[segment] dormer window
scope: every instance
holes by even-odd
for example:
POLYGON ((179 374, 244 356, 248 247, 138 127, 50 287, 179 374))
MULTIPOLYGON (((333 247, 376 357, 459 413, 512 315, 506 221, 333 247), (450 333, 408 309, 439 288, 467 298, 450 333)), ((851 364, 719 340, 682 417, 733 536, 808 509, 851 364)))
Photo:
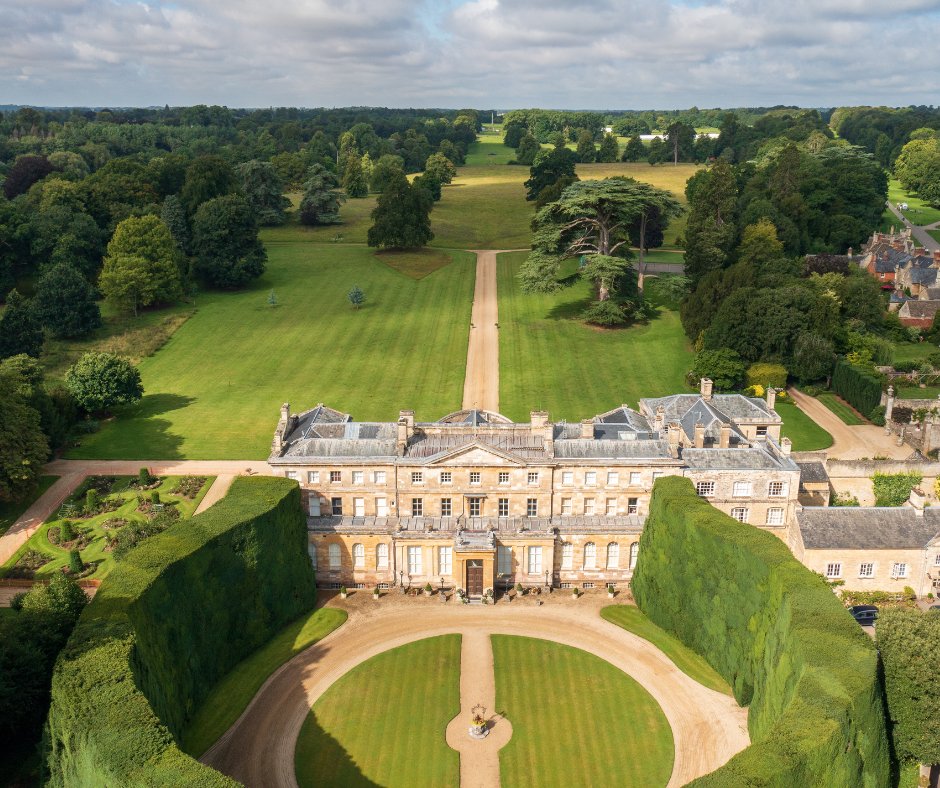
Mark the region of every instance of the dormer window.
POLYGON ((756 426, 756 437, 766 437, 768 432, 767 426, 756 426))

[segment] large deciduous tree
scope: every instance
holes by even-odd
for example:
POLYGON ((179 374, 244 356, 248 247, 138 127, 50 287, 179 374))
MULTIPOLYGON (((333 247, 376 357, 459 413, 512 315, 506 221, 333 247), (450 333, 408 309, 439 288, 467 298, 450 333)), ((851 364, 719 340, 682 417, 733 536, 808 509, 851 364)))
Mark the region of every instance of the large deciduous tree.
POLYGON ((517 164, 531 166, 534 162, 535 157, 541 149, 539 142, 531 134, 526 133, 521 140, 516 150, 516 155, 515 160, 517 164))
POLYGON ((349 155, 346 159, 346 163, 343 172, 342 186, 347 196, 354 199, 363 198, 368 195, 368 181, 363 170, 361 158, 357 155, 349 155))
POLYGON ((707 272, 723 268, 728 264, 736 238, 737 186, 730 164, 719 160, 711 169, 697 173, 689 179, 686 189, 689 206, 689 217, 685 232, 685 259, 686 273, 694 287, 707 272))
MULTIPOLYGON (((300 205, 300 223, 307 225, 321 225, 336 224, 340 222, 339 210, 346 197, 338 188, 339 182, 335 174, 320 164, 313 164, 307 174, 307 179, 303 185, 304 192, 300 205)), ((376 167, 382 164, 380 160, 376 167)))
POLYGON ((250 208, 243 197, 236 195, 228 195, 203 203, 196 212, 193 231, 196 273, 214 286, 227 289, 241 287, 264 272, 266 264, 266 252, 258 237, 258 229, 250 208))
POLYGON ((196 158, 187 168, 184 182, 180 194, 180 199, 189 216, 194 216, 199 206, 210 200, 233 193, 238 188, 238 179, 232 167, 221 157, 213 155, 196 158))
POLYGON ((531 201, 537 200, 544 189, 554 186, 559 180, 567 178, 576 180, 575 168, 578 162, 577 154, 562 146, 557 146, 551 149, 538 151, 530 169, 530 177, 524 184, 526 191, 526 200, 531 201))
POLYGON ((101 314, 97 303, 95 290, 81 272, 72 265, 62 262, 45 271, 39 280, 34 301, 36 316, 42 324, 55 338, 70 338, 82 336, 101 326, 101 314))
POLYGON ((283 224, 286 219, 286 211, 291 202, 284 196, 284 182, 273 165, 266 161, 252 160, 236 166, 235 170, 240 182, 240 188, 253 212, 259 225, 270 226, 283 224))
POLYGON ((48 441, 42 431, 39 411, 29 401, 29 384, 12 364, 2 364, 0 368, 0 501, 11 501, 20 499, 34 488, 49 453, 48 441))
POLYGON ((20 354, 36 357, 40 355, 44 339, 41 324, 35 313, 32 303, 19 294, 14 288, 6 296, 6 307, 0 319, 0 359, 20 354))
POLYGON ((12 199, 21 194, 25 194, 32 186, 53 171, 53 166, 44 156, 28 154, 17 158, 7 173, 3 186, 4 193, 7 199, 12 199))
POLYGON ((370 191, 377 193, 382 193, 388 184, 397 178, 398 174, 404 174, 404 159, 399 156, 391 154, 384 154, 374 163, 370 179, 370 191))
POLYGON ((90 414, 107 413, 117 406, 138 403, 144 394, 139 371, 127 360, 110 353, 90 352, 82 355, 78 361, 66 371, 65 383, 78 405, 90 414))
POLYGON ((456 176, 457 172, 456 168, 452 162, 441 153, 435 153, 428 157, 424 170, 425 175, 435 178, 442 186, 450 184, 456 176))
POLYGON ((414 248, 423 246, 434 237, 430 225, 430 212, 434 203, 430 193, 427 189, 409 184, 405 175, 401 174, 389 183, 379 197, 375 208, 372 212, 373 223, 368 232, 368 245, 380 248, 414 248))

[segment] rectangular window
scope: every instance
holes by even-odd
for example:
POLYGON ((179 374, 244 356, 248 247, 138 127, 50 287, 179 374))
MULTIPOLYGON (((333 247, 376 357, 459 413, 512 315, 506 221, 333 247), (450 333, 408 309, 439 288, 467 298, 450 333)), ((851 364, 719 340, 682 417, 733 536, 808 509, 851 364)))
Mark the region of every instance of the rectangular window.
POLYGON ((441 517, 452 517, 452 498, 441 498, 441 517))
POLYGON ((452 547, 446 546, 439 547, 439 560, 438 573, 441 575, 452 575, 452 547))
POLYGON ((361 497, 355 497, 353 500, 354 512, 354 516, 359 517, 365 517, 365 499, 361 497))
POLYGON ((766 525, 783 525, 784 521, 784 510, 781 508, 770 508, 767 512, 766 525))
POLYGON ((375 497, 376 511, 376 515, 379 517, 384 517, 388 516, 388 505, 387 498, 383 496, 375 497))
POLYGON ((538 546, 530 546, 528 549, 528 574, 540 574, 542 570, 542 547, 538 546))
POLYGON ((538 517, 538 500, 535 498, 527 498, 527 517, 538 517))
POLYGON ((702 481, 696 483, 696 491, 699 496, 704 497, 710 497, 715 495, 716 483, 713 481, 702 481))
POLYGON ((569 496, 568 498, 561 498, 561 512, 562 516, 572 516, 572 500, 569 496))
POLYGON ((587 498, 584 502, 584 515, 591 516, 595 515, 595 498, 587 498))
POLYGON ((827 563, 825 573, 826 579, 837 579, 841 577, 842 571, 842 564, 839 562, 834 562, 832 563, 827 563))
POLYGON ((859 578, 874 578, 874 564, 869 562, 860 564, 859 571, 859 578))
POLYGON ((733 497, 750 497, 752 493, 752 483, 748 481, 735 481, 733 484, 733 488, 732 493, 733 497))
POLYGON ((630 472, 630 482, 629 482, 631 486, 640 486, 642 483, 642 472, 630 472))
POLYGON ((615 516, 617 513, 617 498, 607 498, 605 512, 607 516, 615 516))
POLYGON ((607 475, 607 485, 619 485, 619 472, 611 471, 607 475))
POLYGON ((411 484, 423 484, 423 472, 411 472, 411 484))
POLYGON ((653 471, 652 475, 652 479, 655 484, 656 479, 657 480, 663 476, 663 472, 661 471, 653 471))
POLYGON ((767 434, 767 426, 758 426, 756 429, 756 436, 761 437, 765 437, 767 434))
POLYGON ((632 497, 628 498, 627 515, 638 515, 638 498, 632 497))
POLYGON ((891 575, 892 579, 906 578, 908 573, 908 564, 897 562, 892 565, 892 570, 891 575))
POLYGON ((481 476, 480 472, 470 472, 469 477, 469 481, 471 485, 479 485, 481 482, 481 476))
POLYGON ((742 507, 736 507, 731 509, 731 517, 736 520, 743 523, 747 523, 749 515, 749 509, 742 507))
POLYGON ((411 498, 411 515, 414 517, 423 516, 423 498, 411 498))
POLYGON ((498 498, 498 517, 509 517, 509 498, 498 498))
POLYGON ((442 471, 440 474, 440 484, 452 484, 452 471, 442 471))
POLYGON ((384 543, 377 544, 376 555, 376 561, 377 569, 381 570, 384 569, 388 569, 388 560, 389 550, 388 545, 384 543))
POLYGON ((940 566, 940 553, 938 553, 935 557, 935 562, 934 562, 936 566, 940 566))
POLYGON ((298 472, 294 470, 290 470, 285 473, 286 478, 294 480, 298 480, 298 472))
POLYGON ((332 497, 331 502, 332 514, 335 516, 339 516, 343 514, 343 506, 341 497, 332 497))
POLYGON ((783 482, 779 481, 771 481, 768 486, 768 493, 770 497, 782 497, 785 493, 785 486, 783 482))
POLYGON ((472 517, 477 517, 481 516, 482 506, 482 499, 478 498, 469 498, 469 515, 472 517))
POLYGON ((573 545, 570 543, 564 543, 562 546, 561 570, 571 570, 573 567, 573 545))
POLYGON ((537 485, 539 482, 539 472, 528 472, 527 476, 527 480, 529 485, 537 485))
POLYGON ((407 557, 408 573, 411 575, 418 575, 422 574, 422 548, 419 546, 409 546, 407 549, 407 557))
POLYGON ((386 484, 386 471, 375 471, 373 475, 374 483, 382 485, 386 484))
POLYGON ((319 471, 308 471, 308 484, 317 484, 320 480, 320 476, 319 471))
POLYGON ((364 482, 364 472, 360 471, 352 471, 352 483, 355 485, 362 485, 364 482))
POLYGON ((497 572, 501 575, 512 575, 512 551, 511 547, 501 545, 497 547, 497 572))
POLYGON ((567 486, 571 486, 574 482, 573 477, 573 472, 569 471, 562 471, 562 484, 567 486))
POLYGON ((498 472, 498 483, 501 485, 508 485, 510 482, 510 472, 498 472))
POLYGON ((595 471, 586 471, 585 474, 585 486, 596 486, 597 480, 597 475, 595 471))
POLYGON ((330 473, 330 483, 341 483, 341 471, 336 470, 332 470, 328 473, 330 473))

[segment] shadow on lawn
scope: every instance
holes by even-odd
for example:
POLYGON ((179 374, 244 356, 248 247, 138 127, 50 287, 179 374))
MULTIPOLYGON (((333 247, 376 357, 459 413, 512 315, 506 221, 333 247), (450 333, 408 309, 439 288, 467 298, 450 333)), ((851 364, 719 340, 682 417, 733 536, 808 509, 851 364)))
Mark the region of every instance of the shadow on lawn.
MULTIPOLYGON (((335 786, 346 788, 378 788, 378 784, 372 781, 363 774, 343 746, 320 726, 315 714, 312 710, 304 724, 301 736, 305 752, 315 752, 315 764, 312 769, 297 763, 298 778, 302 775, 312 779, 297 781, 302 785, 335 786)), ((301 757, 299 746, 294 758, 301 757)))
POLYGON ((174 394, 165 393, 144 396, 138 405, 122 409, 114 419, 108 421, 100 432, 79 444, 68 456, 83 457, 83 444, 90 443, 95 458, 156 460, 185 459, 181 449, 183 437, 169 433, 171 422, 158 416, 187 407, 195 402, 195 398, 174 394))

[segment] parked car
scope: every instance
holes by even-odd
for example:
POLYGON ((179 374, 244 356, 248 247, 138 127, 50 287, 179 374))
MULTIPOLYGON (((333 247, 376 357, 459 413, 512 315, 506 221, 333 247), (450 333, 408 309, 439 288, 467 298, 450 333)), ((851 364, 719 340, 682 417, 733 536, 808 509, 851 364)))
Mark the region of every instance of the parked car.
POLYGON ((878 607, 871 605, 856 605, 849 608, 849 612, 855 619, 859 623, 863 626, 873 626, 878 617, 878 607))

